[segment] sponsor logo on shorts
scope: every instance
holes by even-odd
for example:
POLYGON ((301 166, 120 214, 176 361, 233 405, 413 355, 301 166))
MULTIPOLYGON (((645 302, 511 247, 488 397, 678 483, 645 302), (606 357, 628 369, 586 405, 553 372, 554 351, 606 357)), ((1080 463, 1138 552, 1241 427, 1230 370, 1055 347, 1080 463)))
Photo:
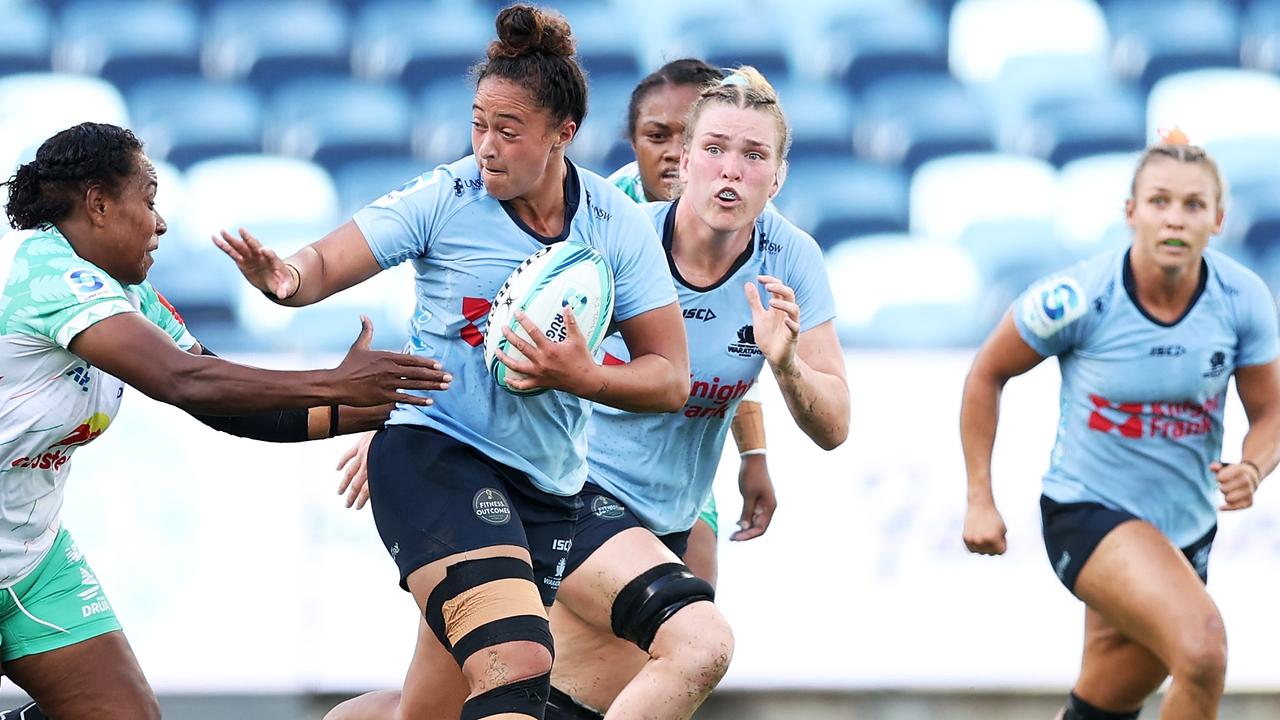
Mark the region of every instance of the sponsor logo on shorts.
POLYGON ((1207 545, 1196 551, 1191 560, 1191 563, 1198 575, 1203 576, 1207 575, 1208 565, 1211 549, 1211 545, 1207 545))
POLYGON ((66 549, 65 555, 69 563, 78 563, 83 559, 83 555, 79 549, 77 544, 73 543, 66 549))
POLYGON ((389 553, 394 560, 398 555, 400 550, 399 546, 397 541, 389 548, 389 553))
POLYGON ((506 498, 498 490, 491 488, 484 488, 477 493, 473 499, 473 510, 479 519, 489 524, 497 526, 504 525, 510 521, 512 515, 510 506, 506 498))
POLYGON ((86 603, 82 607, 82 617, 87 618, 111 610, 111 606, 108 600, 102 594, 100 585, 95 576, 85 568, 81 567, 80 570, 83 588, 77 595, 86 603))
POLYGON ((623 517, 626 511, 625 507, 611 498, 603 496, 597 496, 592 500, 591 507, 592 512, 597 516, 603 519, 617 519, 623 517))
POLYGON ((754 336, 754 329, 751 324, 747 324, 738 329, 737 334, 737 342, 730 343, 727 347, 727 351, 729 354, 737 357, 748 358, 760 355, 761 351, 757 345, 754 336))
MULTIPOLYGON (((567 562, 566 558, 561 558, 558 562, 555 571, 555 577, 559 578, 563 577, 567 562)), ((1207 552, 1206 555, 1207 558, 1207 552)))
POLYGON ((1070 564, 1071 558, 1069 551, 1064 551, 1057 562, 1054 567, 1056 574, 1061 581, 1066 582, 1065 574, 1068 566, 1070 564))

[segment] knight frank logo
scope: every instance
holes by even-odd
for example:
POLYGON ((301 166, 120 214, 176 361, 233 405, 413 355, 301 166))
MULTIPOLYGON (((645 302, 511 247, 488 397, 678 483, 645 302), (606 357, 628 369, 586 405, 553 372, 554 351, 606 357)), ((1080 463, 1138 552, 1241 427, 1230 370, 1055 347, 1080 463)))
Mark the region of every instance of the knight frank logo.
POLYGON ((738 357, 747 358, 762 354, 755 341, 754 334, 754 328, 750 323, 739 328, 737 332, 737 342, 731 343, 727 346, 727 353, 738 357))
POLYGON ((1221 406, 1222 396, 1211 397, 1203 405, 1191 402, 1171 403, 1116 403, 1097 395, 1089 395, 1093 408, 1088 421, 1088 427, 1097 432, 1118 434, 1122 437, 1134 439, 1148 437, 1180 438, 1208 434, 1212 427, 1212 414, 1221 406))

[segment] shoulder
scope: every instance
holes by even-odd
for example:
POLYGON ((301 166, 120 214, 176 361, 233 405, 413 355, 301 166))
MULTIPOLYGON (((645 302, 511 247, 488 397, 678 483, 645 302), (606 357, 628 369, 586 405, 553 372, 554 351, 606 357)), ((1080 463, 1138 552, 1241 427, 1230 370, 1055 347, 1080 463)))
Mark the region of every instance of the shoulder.
POLYGON ((639 176, 638 164, 635 160, 620 167, 607 177, 607 181, 617 186, 624 182, 636 180, 639 176))
POLYGON ((1119 265, 1123 260, 1123 250, 1101 254, 1046 276, 1032 283, 1024 293, 1015 310, 1018 321, 1039 338, 1049 338, 1090 314, 1101 315, 1110 305, 1111 296, 1114 294, 1119 265))
POLYGON ((468 156, 452 163, 440 165, 409 180, 399 187, 371 203, 371 207, 389 207, 402 202, 461 206, 480 197, 488 197, 473 157, 468 156))
POLYGON ((1277 305, 1271 291, 1259 275, 1235 259, 1219 251, 1207 249, 1204 255, 1210 276, 1208 281, 1214 292, 1220 293, 1225 299, 1228 305, 1237 313, 1249 313, 1264 307, 1273 311, 1277 305))
POLYGON ((772 259, 778 260, 783 268, 793 268, 800 262, 802 267, 814 263, 823 264, 821 248, 812 236, 792 223, 772 207, 766 207, 762 214, 757 218, 755 242, 759 253, 765 263, 769 264, 772 259))
POLYGON ((12 239, 17 235, 17 244, 5 292, 11 294, 15 290, 28 293, 33 300, 80 303, 90 302, 105 297, 123 295, 123 287, 103 270, 77 255, 62 235, 55 230, 39 230, 12 234, 7 238, 12 239))
POLYGON ((624 227, 633 224, 651 225, 650 221, 634 200, 612 183, 599 175, 585 168, 577 167, 578 177, 582 187, 591 221, 608 223, 612 226, 624 227))

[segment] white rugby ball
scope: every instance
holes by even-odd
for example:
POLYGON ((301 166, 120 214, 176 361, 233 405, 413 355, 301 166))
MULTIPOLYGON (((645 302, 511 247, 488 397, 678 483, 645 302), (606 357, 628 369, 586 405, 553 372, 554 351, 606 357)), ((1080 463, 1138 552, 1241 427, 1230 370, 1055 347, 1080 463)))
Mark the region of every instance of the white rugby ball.
POLYGON ((502 328, 511 328, 517 336, 528 341, 529 335, 516 319, 516 310, 522 310, 550 341, 561 342, 568 336, 563 313, 571 308, 592 354, 596 352, 605 335, 613 315, 614 289, 612 272, 602 254, 592 247, 578 242, 564 241, 542 248, 521 263, 505 281, 494 300, 489 314, 485 337, 485 364, 498 385, 507 391, 518 394, 538 394, 546 389, 526 391, 512 389, 506 379, 521 377, 496 358, 496 351, 500 350, 511 358, 522 360, 526 357, 503 335, 502 328))

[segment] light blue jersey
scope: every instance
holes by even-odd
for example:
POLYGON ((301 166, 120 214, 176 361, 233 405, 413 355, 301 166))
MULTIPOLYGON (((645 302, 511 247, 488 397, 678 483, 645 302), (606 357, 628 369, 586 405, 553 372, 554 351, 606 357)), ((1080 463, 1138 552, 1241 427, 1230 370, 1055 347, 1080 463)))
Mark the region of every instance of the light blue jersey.
POLYGON ((602 178, 569 164, 565 185, 566 219, 562 235, 551 239, 538 236, 519 219, 511 207, 486 193, 474 158, 470 156, 421 176, 356 213, 354 219, 383 269, 410 259, 416 270, 417 305, 411 327, 411 353, 437 358, 454 377, 449 391, 429 393, 435 404, 425 407, 399 405, 387 423, 430 426, 476 448, 498 462, 527 473, 540 490, 563 496, 577 494, 586 479, 586 424, 592 403, 560 391, 521 397, 498 388, 484 366, 483 342, 490 302, 516 265, 547 243, 571 239, 597 248, 605 256, 615 275, 615 321, 623 321, 675 301, 676 295, 651 223, 637 205, 602 178))
MULTIPOLYGON (((820 249, 813 239, 774 211, 766 209, 756 222, 753 239, 723 281, 711 287, 696 287, 683 280, 670 256, 675 220, 675 203, 653 203, 642 206, 662 235, 668 255, 669 274, 675 277, 689 341, 691 390, 688 402, 677 414, 636 414, 598 405, 588 426, 590 479, 623 502, 656 535, 689 530, 707 500, 737 404, 757 379, 765 361, 755 342, 750 308, 742 287, 762 274, 773 275, 795 290, 801 313, 801 332, 834 319, 834 304, 820 249)), ((604 341, 605 362, 624 362, 630 359, 622 339, 615 334, 604 341)))
POLYGON ((1044 494, 1059 503, 1095 502, 1131 513, 1153 524, 1181 548, 1203 536, 1216 523, 1217 483, 1207 467, 1221 458, 1223 406, 1229 377, 1237 368, 1268 363, 1280 353, 1275 302, 1260 278, 1225 255, 1207 249, 1202 269, 1202 284, 1185 315, 1169 326, 1152 318, 1138 305, 1127 251, 1108 252, 1033 285, 1012 307, 1020 336, 1042 356, 1058 355, 1061 368, 1060 419, 1049 471, 1044 478, 1044 494))

